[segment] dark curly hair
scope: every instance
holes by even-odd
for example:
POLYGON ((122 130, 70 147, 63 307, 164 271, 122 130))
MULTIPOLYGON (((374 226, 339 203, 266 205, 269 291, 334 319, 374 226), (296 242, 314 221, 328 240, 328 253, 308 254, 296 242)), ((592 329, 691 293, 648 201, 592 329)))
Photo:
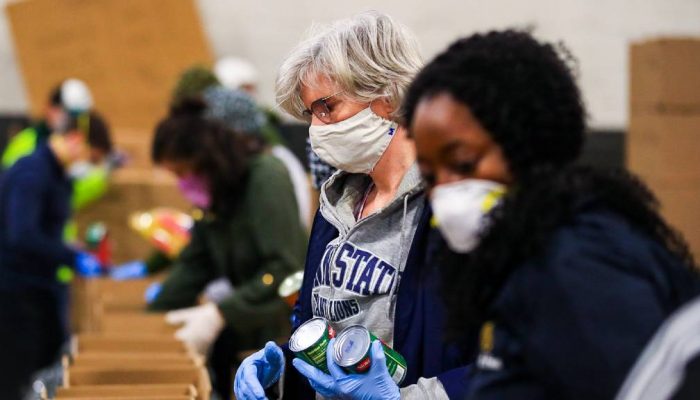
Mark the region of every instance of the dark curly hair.
POLYGON ((152 160, 157 164, 166 161, 182 161, 191 163, 195 173, 203 175, 209 179, 212 192, 212 211, 219 214, 229 213, 241 198, 244 183, 247 178, 249 161, 252 155, 244 138, 229 129, 219 122, 205 117, 206 103, 199 98, 188 98, 182 100, 172 108, 169 115, 158 124, 152 144, 151 153, 152 160))
POLYGON ((577 159, 583 145, 585 126, 585 112, 579 90, 566 63, 561 59, 556 48, 549 44, 540 44, 527 33, 512 30, 474 35, 457 41, 426 66, 417 76, 407 92, 401 112, 405 119, 406 125, 410 127, 419 100, 446 92, 459 102, 468 106, 471 112, 501 147, 508 161, 511 173, 517 178, 541 165, 560 166, 577 159))
POLYGON ((642 182, 626 171, 603 171, 574 164, 584 141, 585 113, 578 88, 566 62, 552 44, 541 44, 524 32, 510 30, 476 35, 457 41, 424 68, 409 89, 402 112, 410 129, 417 104, 423 100, 446 92, 466 106, 503 150, 515 182, 500 204, 489 216, 490 228, 482 234, 480 245, 470 254, 455 254, 446 249, 442 262, 444 297, 449 316, 448 329, 453 338, 458 338, 465 330, 474 328, 488 318, 488 309, 509 275, 519 264, 542 254, 557 229, 572 222, 574 217, 589 207, 602 208, 619 216, 641 233, 662 245, 690 269, 696 268, 693 259, 683 238, 664 222, 658 211, 658 202, 642 182))

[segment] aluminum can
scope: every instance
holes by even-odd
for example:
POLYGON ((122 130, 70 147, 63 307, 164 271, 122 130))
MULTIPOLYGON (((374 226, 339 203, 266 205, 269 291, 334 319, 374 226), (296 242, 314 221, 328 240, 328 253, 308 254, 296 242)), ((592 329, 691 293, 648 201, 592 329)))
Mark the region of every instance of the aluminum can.
POLYGON ((328 374, 327 359, 326 353, 330 340, 335 336, 335 332, 326 319, 317 317, 302 324, 292 335, 289 341, 289 348, 295 355, 309 364, 312 365, 328 374))
POLYGON ((389 373, 396 384, 399 386, 406 376, 407 369, 407 365, 404 357, 375 336, 364 327, 360 325, 354 325, 346 328, 337 335, 333 351, 334 362, 349 373, 365 373, 370 369, 372 360, 371 355, 371 343, 376 339, 381 341, 386 358, 386 362, 389 373))

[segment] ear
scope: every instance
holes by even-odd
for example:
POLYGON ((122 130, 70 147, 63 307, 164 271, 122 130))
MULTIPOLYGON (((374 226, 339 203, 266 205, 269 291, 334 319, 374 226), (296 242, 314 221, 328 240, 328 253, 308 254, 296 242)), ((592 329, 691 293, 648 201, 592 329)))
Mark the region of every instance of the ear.
POLYGON ((386 119, 392 119, 392 114, 395 110, 395 107, 391 103, 387 97, 383 97, 372 101, 371 106, 372 111, 376 114, 386 119))

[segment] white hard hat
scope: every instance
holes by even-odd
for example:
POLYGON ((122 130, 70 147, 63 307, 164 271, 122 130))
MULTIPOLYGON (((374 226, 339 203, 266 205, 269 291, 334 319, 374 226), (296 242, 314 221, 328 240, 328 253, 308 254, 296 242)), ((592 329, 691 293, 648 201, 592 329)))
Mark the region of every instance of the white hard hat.
POLYGON ((258 73, 256 69, 249 61, 235 57, 225 57, 218 60, 214 67, 214 72, 217 78, 222 85, 230 89, 238 89, 244 85, 256 85, 258 81, 258 73))
POLYGON ((73 78, 71 78, 64 81, 61 86, 61 101, 64 108, 71 112, 85 112, 90 110, 93 105, 93 99, 90 90, 85 82, 81 80, 73 78))

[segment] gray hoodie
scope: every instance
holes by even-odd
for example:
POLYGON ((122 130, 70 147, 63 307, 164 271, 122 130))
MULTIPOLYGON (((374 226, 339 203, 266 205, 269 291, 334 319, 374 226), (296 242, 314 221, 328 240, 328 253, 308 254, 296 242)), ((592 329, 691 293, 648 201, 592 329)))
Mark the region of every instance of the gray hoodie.
MULTIPOLYGON (((365 174, 351 174, 340 171, 334 174, 321 188, 320 211, 324 218, 338 230, 339 236, 328 244, 322 259, 322 264, 314 278, 312 293, 312 304, 314 316, 321 316, 329 320, 338 332, 349 325, 361 324, 388 344, 393 345, 394 316, 396 295, 424 204, 424 188, 417 165, 414 164, 405 174, 399 186, 395 199, 383 209, 357 221, 356 216, 357 206, 363 199, 372 180, 365 174)), ((422 379, 417 383, 401 390, 402 398, 447 399, 441 384, 436 378, 422 379)))

